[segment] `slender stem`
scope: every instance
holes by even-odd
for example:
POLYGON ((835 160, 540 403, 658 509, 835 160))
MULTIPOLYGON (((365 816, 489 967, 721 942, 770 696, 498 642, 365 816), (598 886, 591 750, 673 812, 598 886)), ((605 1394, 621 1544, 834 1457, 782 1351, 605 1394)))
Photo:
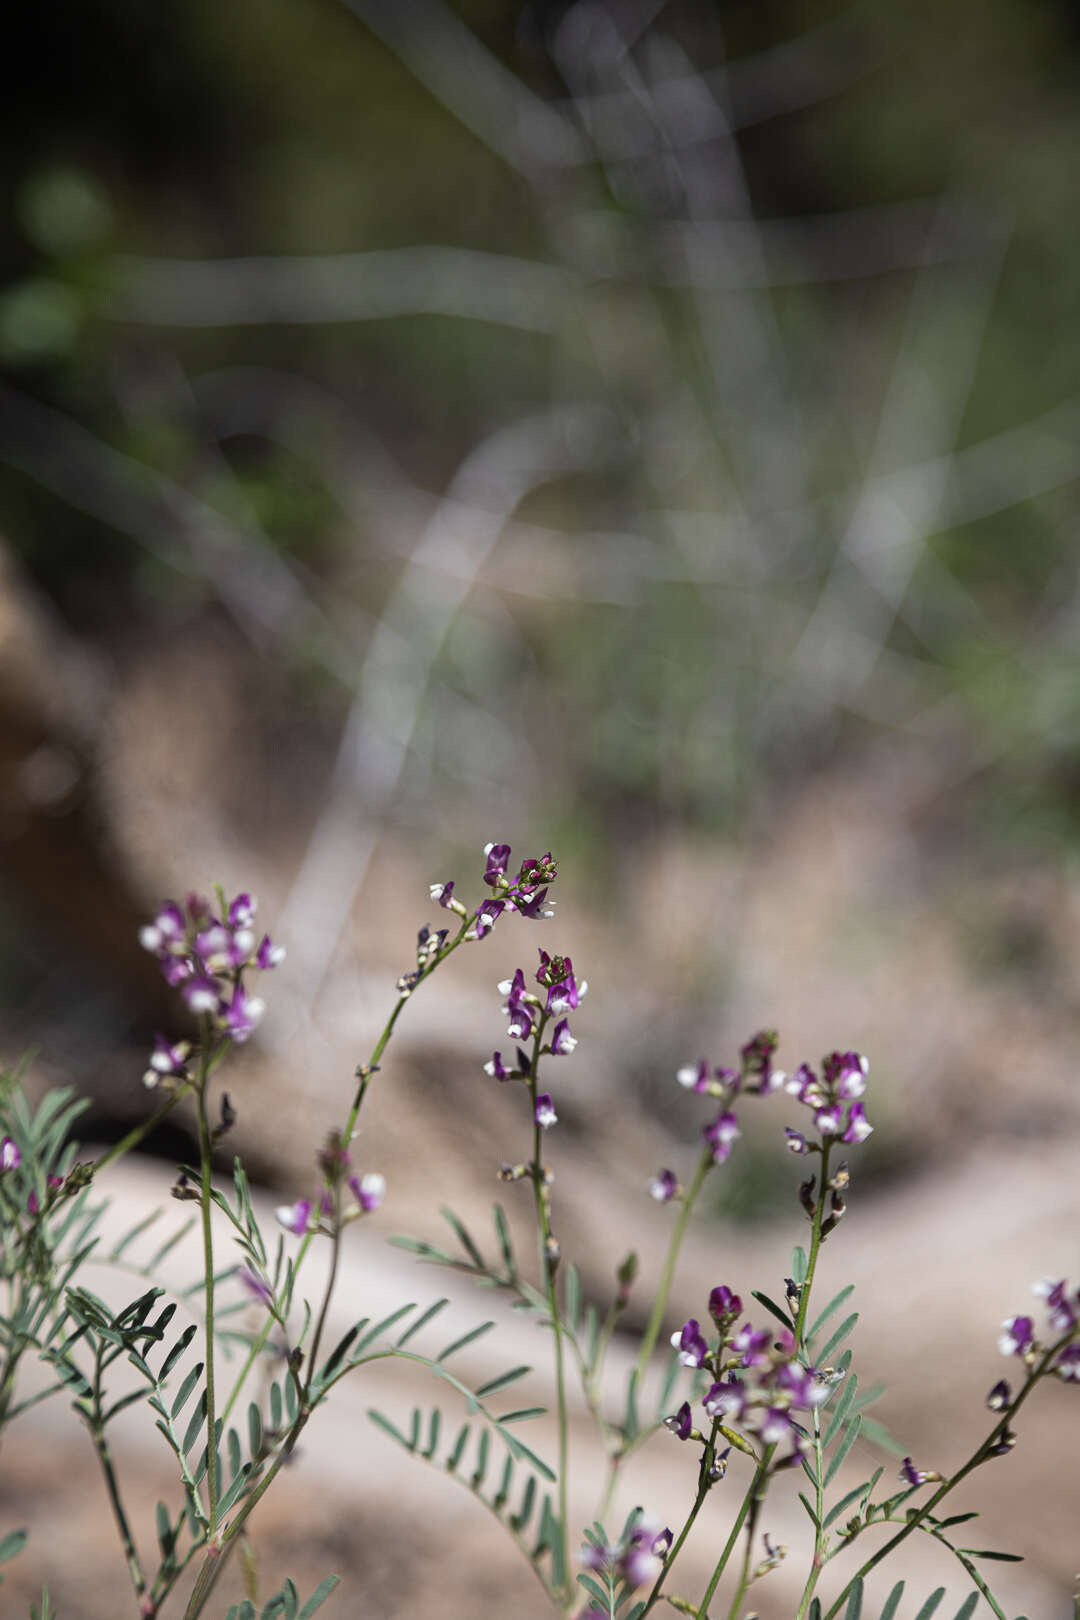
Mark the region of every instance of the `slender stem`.
POLYGON ((552 1255, 552 1234, 541 1147, 542 1130, 536 1119, 541 1042, 548 1019, 546 1012, 540 1016, 534 1040, 528 1083, 533 1119, 533 1153, 531 1166, 538 1226, 541 1272, 543 1276, 554 1336, 559 1454, 558 1482, 560 1537, 564 1577, 564 1595, 568 1605, 573 1599, 568 1514, 568 1461, 569 1441, 564 1359, 564 1337, 555 1282, 558 1261, 552 1255))
POLYGON ((644 1620, 659 1598, 666 1580, 684 1544, 713 1483, 712 1470, 715 1457, 715 1441, 719 1426, 719 1418, 713 1424, 710 1437, 704 1449, 699 1467, 698 1487, 693 1504, 677 1537, 650 1592, 646 1605, 639 1620, 644 1620))
POLYGON ((759 1462, 739 1509, 724 1547, 698 1609, 698 1620, 706 1620, 708 1607, 736 1543, 769 1464, 775 1447, 768 1447, 759 1462))
POLYGON ((125 1136, 93 1163, 95 1175, 139 1145, 193 1088, 193 1082, 186 1082, 180 1086, 149 1116, 129 1131, 125 1136))
MULTIPOLYGON (((219 1545, 209 1547, 185 1611, 185 1620, 193 1620, 200 1614, 227 1561, 236 1536, 288 1456, 310 1414, 302 1398, 298 1416, 269 1469, 243 1503, 221 1537, 219 1545)), ((388 1044, 401 1011, 419 987, 462 942, 474 915, 463 918, 457 935, 425 966, 409 993, 400 995, 379 1037, 367 1063, 358 1070, 358 1086, 341 1136, 346 1149, 355 1130, 356 1122, 374 1072, 388 1044)), ((249 1353, 231 1391, 222 1416, 223 1424, 241 1393, 251 1368, 265 1345, 277 1318, 270 1313, 249 1353)), ((282 1317, 290 1310, 296 1281, 315 1234, 309 1231, 302 1240, 293 1266, 289 1291, 280 1304, 282 1317)), ((313 1366, 336 1276, 340 1245, 336 1239, 330 1277, 310 1355, 313 1366)), ((208 1379, 208 1406, 211 1399, 208 1379)))
MULTIPOLYGON (((308 1357, 308 1375, 302 1393, 303 1404, 307 1403, 316 1370, 318 1352, 324 1329, 331 1298, 335 1287, 341 1251, 341 1231, 337 1223, 338 1210, 335 1210, 335 1228, 331 1242, 331 1263, 318 1318, 308 1357)), ((340 1207, 340 1189, 335 1189, 336 1204, 340 1207)))
POLYGON ((201 1063, 196 1089, 200 1155, 200 1197, 203 1250, 205 1311, 207 1439, 207 1486, 209 1527, 208 1536, 212 1541, 217 1525, 218 1479, 214 1352, 214 1274, 211 1211, 212 1150, 207 1110, 207 1078, 209 1070, 209 1021, 204 1020, 201 1063))
POLYGON ((683 1196, 678 1217, 670 1240, 653 1306, 640 1347, 636 1368, 638 1384, 643 1379, 660 1331, 674 1277, 678 1257, 694 1205, 713 1162, 712 1149, 707 1147, 701 1157, 689 1188, 683 1196))
POLYGON ((1076 1336, 1076 1330, 1047 1350, 1014 1399, 991 1431, 962 1466, 940 1486, 918 1510, 912 1510, 911 1516, 900 1530, 877 1550, 850 1579, 826 1614, 823 1620, 833 1620, 847 1598, 855 1579, 864 1578, 915 1530, 919 1528, 942 1500, 974 1469, 989 1459, 1009 1428, 1013 1419, 1062 1348, 1076 1336))
POLYGON ((111 1508, 120 1538, 126 1562, 136 1597, 141 1600, 146 1592, 146 1582, 139 1557, 122 1502, 109 1448, 101 1421, 100 1398, 97 1404, 96 1417, 89 1425, 93 1442, 104 1476, 111 1508))

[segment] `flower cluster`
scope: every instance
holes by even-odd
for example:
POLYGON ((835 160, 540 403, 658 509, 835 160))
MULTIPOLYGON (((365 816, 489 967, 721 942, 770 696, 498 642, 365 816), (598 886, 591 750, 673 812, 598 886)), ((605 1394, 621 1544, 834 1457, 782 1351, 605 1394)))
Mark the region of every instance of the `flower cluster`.
MULTIPOLYGON (((499 982, 498 989, 505 999, 502 1011, 509 1018, 508 1035, 517 1042, 526 1041, 550 1019, 556 1019, 550 1037, 540 1048, 542 1054, 565 1057, 574 1051, 578 1042, 570 1031, 566 1012, 577 1009, 588 990, 587 980, 577 981, 571 959, 539 950, 540 964, 536 976, 542 995, 527 988, 524 971, 519 967, 512 978, 499 982)), ((500 1050, 483 1066, 486 1073, 500 1081, 528 1080, 532 1071, 532 1059, 518 1044, 512 1065, 505 1064, 500 1050)), ((536 1122, 545 1129, 557 1121, 550 1094, 537 1097, 536 1122)))
MULTIPOLYGON (((475 940, 487 936, 504 911, 515 912, 532 921, 554 916, 554 902, 547 904, 548 888, 557 876, 557 867, 550 851, 538 858, 529 858, 523 861, 515 877, 511 879, 508 875, 511 846, 492 842, 485 846, 484 853, 486 862, 483 881, 493 892, 491 897, 483 902, 473 914, 466 938, 475 940)), ((431 899, 463 918, 470 916, 469 910, 454 895, 453 880, 429 885, 431 899)))
MULTIPOLYGON (((872 1133, 873 1127, 867 1119, 864 1105, 860 1100, 865 1091, 869 1062, 862 1055, 851 1051, 844 1053, 834 1052, 823 1060, 820 1077, 805 1063, 790 1077, 784 1077, 784 1089, 813 1111, 815 1127, 823 1138, 838 1138, 848 1144, 861 1143, 872 1133)), ((804 1133, 788 1128, 786 1133, 790 1150, 799 1155, 816 1150, 804 1133)))
MULTIPOLYGON (((658 1533, 656 1522, 643 1518, 631 1520, 618 1547, 607 1546, 595 1539, 590 1539, 582 1554, 581 1562, 586 1568, 604 1576, 613 1583, 622 1581, 630 1591, 658 1578, 673 1541, 672 1531, 666 1528, 658 1533)), ((591 1614, 599 1614, 598 1609, 585 1610, 584 1620, 591 1614)))
POLYGON ((339 1133, 333 1132, 317 1156, 323 1184, 317 1203, 310 1198, 302 1198, 292 1205, 278 1207, 275 1211, 276 1220, 287 1230, 299 1236, 317 1233, 331 1234, 358 1217, 375 1212, 382 1204, 386 1190, 385 1178, 377 1172, 368 1172, 361 1176, 349 1175, 351 1159, 339 1133), (342 1205, 341 1190, 344 1185, 351 1191, 353 1202, 342 1205))
MULTIPOLYGON (((278 966, 286 953, 265 934, 258 940, 252 925, 257 907, 253 897, 242 892, 229 903, 219 890, 217 911, 209 900, 195 893, 187 895, 183 908, 170 900, 164 904, 152 923, 139 930, 140 943, 158 959, 166 983, 178 989, 192 1013, 208 1018, 217 1031, 238 1043, 249 1039, 264 1011, 264 1002, 246 991, 242 977, 248 969, 269 970, 278 966)), ((159 1034, 143 1082, 151 1088, 165 1078, 186 1078, 185 1063, 191 1049, 187 1042, 172 1044, 159 1034)))
MULTIPOLYGON (((707 1416, 714 1421, 733 1421, 771 1446, 790 1437, 793 1457, 801 1451, 804 1431, 790 1416, 793 1411, 814 1409, 827 1399, 831 1385, 829 1379, 799 1360, 790 1330, 755 1329, 749 1321, 737 1326, 743 1308, 740 1297, 721 1284, 710 1293, 709 1310, 717 1334, 712 1347, 696 1319, 690 1319, 671 1339, 683 1366, 712 1373, 714 1380, 701 1401, 707 1416)), ((703 1439, 695 1427, 689 1401, 664 1422, 680 1439, 703 1439)))
POLYGON ((1045 1278, 1033 1285, 1033 1292, 1045 1301, 1047 1318, 1045 1342, 1037 1336, 1034 1319, 1027 1315, 1012 1316, 1003 1323, 997 1346, 1003 1355, 1018 1356, 1029 1366, 1035 1365, 1049 1350, 1054 1356, 1049 1370, 1064 1380, 1080 1382, 1080 1344, 1077 1340, 1077 1333, 1080 1328, 1080 1288, 1070 1294, 1066 1279, 1045 1278))

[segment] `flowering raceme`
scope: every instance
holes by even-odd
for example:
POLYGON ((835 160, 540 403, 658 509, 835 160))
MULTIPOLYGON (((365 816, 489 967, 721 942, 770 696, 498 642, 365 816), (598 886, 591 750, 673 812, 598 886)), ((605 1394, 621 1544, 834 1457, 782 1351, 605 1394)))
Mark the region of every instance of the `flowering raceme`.
MULTIPOLYGON (((208 1020, 212 1028, 238 1044, 250 1039, 265 1009, 262 999, 249 994, 242 979, 248 970, 271 971, 284 959, 285 951, 264 934, 258 942, 252 926, 258 904, 248 893, 241 893, 228 903, 219 889, 217 914, 208 899, 190 892, 182 908, 173 901, 165 902, 152 923, 139 930, 140 943, 157 958, 167 984, 179 990, 191 1012, 208 1020)), ((159 1034, 143 1082, 151 1088, 165 1079, 184 1079, 187 1075, 185 1063, 191 1049, 188 1042, 170 1043, 159 1034)))

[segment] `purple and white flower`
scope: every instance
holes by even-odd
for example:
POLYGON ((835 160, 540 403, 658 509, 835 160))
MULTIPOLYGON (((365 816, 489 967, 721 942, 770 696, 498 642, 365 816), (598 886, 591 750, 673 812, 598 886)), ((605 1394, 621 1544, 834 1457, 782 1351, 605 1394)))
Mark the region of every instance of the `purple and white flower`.
POLYGON ((312 1202, 308 1199, 301 1199, 291 1206, 279 1206, 275 1211, 275 1219, 287 1230, 298 1236, 304 1236, 308 1232, 311 1222, 312 1202))
POLYGON ((18 1168, 21 1163, 21 1152, 16 1142, 10 1136, 5 1136, 0 1143, 0 1172, 4 1172, 18 1168))
POLYGON ((699 1368, 703 1366, 708 1353, 708 1344, 701 1332, 698 1320, 691 1318, 685 1324, 682 1329, 672 1335, 671 1342, 678 1352, 678 1359, 682 1365, 691 1368, 699 1368))
POLYGON ((535 1110, 535 1122, 542 1130, 546 1130, 557 1123, 557 1115, 550 1094, 544 1094, 538 1095, 535 1110))
POLYGON ((998 1339, 998 1347, 1001 1354, 1023 1356, 1034 1346, 1034 1323, 1032 1317, 1019 1315, 1008 1319, 1002 1325, 1003 1330, 998 1339))
POLYGON ((367 1172, 361 1177, 350 1176, 348 1182, 361 1211, 366 1214, 375 1212, 382 1205, 386 1191, 386 1180, 379 1172, 367 1172))
POLYGON ((654 1200, 660 1203, 667 1203, 679 1197, 682 1189, 674 1173, 667 1169, 661 1169, 651 1180, 649 1184, 649 1193, 654 1200))

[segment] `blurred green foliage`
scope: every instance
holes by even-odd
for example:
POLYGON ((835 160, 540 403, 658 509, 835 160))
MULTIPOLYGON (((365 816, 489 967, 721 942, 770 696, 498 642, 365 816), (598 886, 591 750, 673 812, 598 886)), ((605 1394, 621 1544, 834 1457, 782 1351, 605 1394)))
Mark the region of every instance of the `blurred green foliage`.
MULTIPOLYGON (((660 9, 616 59, 603 53, 605 7, 495 1, 410 7, 405 61, 367 25, 380 4, 165 5, 99 0, 21 13, 11 54, 33 67, 2 110, 0 358, 11 383, 0 422, 0 526, 78 631, 104 639, 123 623, 222 611, 213 577, 169 563, 148 531, 52 484, 48 467, 22 450, 25 406, 38 404, 215 512, 283 559, 358 655, 400 579, 410 539, 465 459, 506 426, 581 401, 610 413, 616 448, 534 486, 435 659, 431 710, 420 729, 438 782, 483 777, 486 751, 545 740, 544 814, 587 827, 594 869, 615 823, 633 832, 667 821, 735 833, 794 777, 877 746, 970 751, 971 795, 954 800, 987 834, 1075 844, 1080 797, 1080 717, 1072 654, 1078 586, 1069 423, 1038 420, 1074 398, 1080 285, 1071 208, 1079 122, 1076 13, 1066 3, 972 0, 913 5, 689 0, 660 9), (403 252, 433 246, 549 266, 566 280, 554 321, 414 312, 369 319, 216 319, 214 302, 251 272, 226 267, 204 284, 206 320, 152 318, 161 261, 403 252), (439 18, 467 26, 488 65, 473 81, 462 66, 458 112, 483 108, 489 67, 588 131, 590 94, 647 98, 683 74, 686 109, 710 100, 699 139, 629 159, 515 171, 421 81, 444 45, 439 18), (882 556, 850 529, 868 485, 940 458, 960 489, 901 525, 882 556), (972 461, 964 455, 1028 423, 1031 455, 972 461), (1038 478, 1050 443, 1058 470, 1038 478)), ((301 626, 276 649, 305 701, 322 644, 301 626)), ((359 267, 342 260, 326 272, 333 297, 354 293, 359 267)), ((323 660, 327 711, 344 707, 348 683, 323 660)), ((462 296, 473 295, 491 264, 464 260, 462 296)), ((404 257, 385 269, 391 295, 413 271, 404 257)))

